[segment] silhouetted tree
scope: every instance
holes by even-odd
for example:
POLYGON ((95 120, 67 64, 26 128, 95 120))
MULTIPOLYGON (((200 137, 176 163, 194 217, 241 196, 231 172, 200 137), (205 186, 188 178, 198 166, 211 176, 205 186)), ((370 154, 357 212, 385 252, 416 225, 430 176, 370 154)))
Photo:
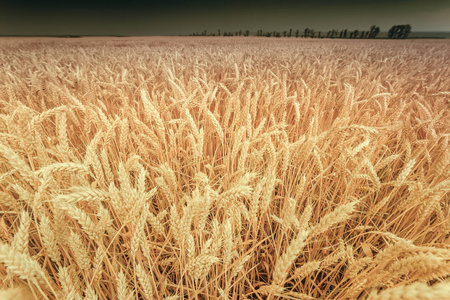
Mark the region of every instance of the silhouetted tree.
POLYGON ((280 36, 281 38, 281 33, 280 32, 276 32, 275 36, 279 38, 280 36))
POLYGON ((396 25, 392 26, 388 32, 388 37, 394 39, 404 39, 408 37, 411 31, 411 25, 409 24, 405 24, 407 25, 396 25))
POLYGON ((380 28, 375 25, 372 25, 370 28, 370 29, 369 33, 368 38, 372 39, 376 38, 376 37, 379 33, 380 32, 380 28))
POLYGON ((329 31, 328 30, 327 37, 328 38, 334 38, 338 37, 338 35, 339 31, 334 29, 329 31))
POLYGON ((401 38, 407 38, 411 32, 411 25, 407 24, 403 29, 403 37, 401 38))
POLYGON ((359 34, 359 30, 354 30, 353 33, 353 38, 357 38, 359 34))
POLYGON ((292 31, 294 30, 290 29, 289 30, 288 37, 291 37, 292 35, 292 31))
POLYGON ((347 35, 348 31, 349 30, 345 29, 343 34, 343 38, 347 38, 347 35))
POLYGON ((388 32, 388 38, 398 38, 398 33, 400 29, 399 27, 400 27, 399 25, 395 25, 391 27, 388 32))
POLYGON ((286 37, 287 35, 287 31, 283 31, 283 37, 286 37))
POLYGON ((299 33, 300 33, 298 29, 295 31, 295 37, 298 38, 299 37, 299 33))
POLYGON ((403 37, 401 38, 407 38, 411 32, 412 27, 411 26, 410 24, 406 24, 405 26, 404 24, 403 37))
POLYGON ((337 38, 339 33, 339 31, 335 29, 333 29, 332 32, 332 38, 337 38))
POLYGON ((304 33, 304 37, 310 37, 311 33, 311 29, 307 28, 305 28, 304 33))
POLYGON ((244 34, 244 36, 249 36, 250 32, 249 30, 246 30, 244 34))
POLYGON ((400 30, 400 25, 395 25, 391 27, 388 32, 388 38, 398 38, 398 37, 400 30))

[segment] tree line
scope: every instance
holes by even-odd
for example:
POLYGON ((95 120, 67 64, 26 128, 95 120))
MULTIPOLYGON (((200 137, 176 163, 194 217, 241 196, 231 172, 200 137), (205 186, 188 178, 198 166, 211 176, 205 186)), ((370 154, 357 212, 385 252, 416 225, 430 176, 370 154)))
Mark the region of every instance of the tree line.
MULTIPOLYGON (((364 31, 343 29, 339 30, 335 29, 327 31, 329 32, 316 31, 310 28, 305 28, 303 31, 290 29, 283 31, 268 31, 258 30, 254 36, 263 37, 293 37, 300 38, 298 37, 307 38, 336 38, 367 39, 375 39, 380 32, 380 28, 376 25, 372 25, 369 30, 364 31)), ((395 25, 390 28, 388 32, 388 38, 395 39, 404 39, 408 37, 411 31, 411 27, 410 23, 405 25, 395 25)), ((216 32, 207 32, 207 30, 200 32, 196 32, 190 35, 192 36, 250 36, 250 30, 228 31, 221 31, 220 29, 216 32)))

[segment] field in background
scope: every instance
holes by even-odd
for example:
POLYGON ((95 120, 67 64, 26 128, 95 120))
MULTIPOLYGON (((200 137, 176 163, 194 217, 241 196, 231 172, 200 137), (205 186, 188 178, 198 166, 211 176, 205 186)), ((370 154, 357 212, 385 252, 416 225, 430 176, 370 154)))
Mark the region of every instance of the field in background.
POLYGON ((32 293, 39 299, 387 299, 445 299, 450 293, 450 198, 450 144, 450 42, 445 40, 364 41, 244 38, 132 38, 30 39, 5 38, 0 41, 0 289, 17 288, 0 294, 32 293))

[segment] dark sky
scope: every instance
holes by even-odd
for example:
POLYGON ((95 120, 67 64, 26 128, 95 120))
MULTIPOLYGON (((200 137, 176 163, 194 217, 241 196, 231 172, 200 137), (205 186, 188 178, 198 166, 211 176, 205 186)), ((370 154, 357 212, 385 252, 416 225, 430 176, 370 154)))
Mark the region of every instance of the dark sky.
POLYGON ((0 35, 179 35, 206 30, 216 32, 219 28, 227 31, 246 30, 255 31, 259 29, 266 31, 295 29, 314 28, 317 32, 344 28, 366 30, 372 25, 376 24, 385 32, 394 24, 411 24, 414 31, 450 31, 450 0, 309 0, 278 0, 272 1, 238 0, 157 1, 149 0, 145 1, 135 0, 114 1, 58 0, 0 0, 0 35))

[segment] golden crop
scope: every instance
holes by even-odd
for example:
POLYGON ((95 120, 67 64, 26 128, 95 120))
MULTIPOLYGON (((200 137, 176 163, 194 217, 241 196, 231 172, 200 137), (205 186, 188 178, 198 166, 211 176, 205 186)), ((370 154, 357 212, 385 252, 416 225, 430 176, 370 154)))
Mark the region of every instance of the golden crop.
POLYGON ((53 39, 0 39, 0 275, 1 299, 170 299, 448 299, 450 292, 450 149, 450 49, 448 41, 383 41, 240 38, 86 38, 73 40, 53 39))

